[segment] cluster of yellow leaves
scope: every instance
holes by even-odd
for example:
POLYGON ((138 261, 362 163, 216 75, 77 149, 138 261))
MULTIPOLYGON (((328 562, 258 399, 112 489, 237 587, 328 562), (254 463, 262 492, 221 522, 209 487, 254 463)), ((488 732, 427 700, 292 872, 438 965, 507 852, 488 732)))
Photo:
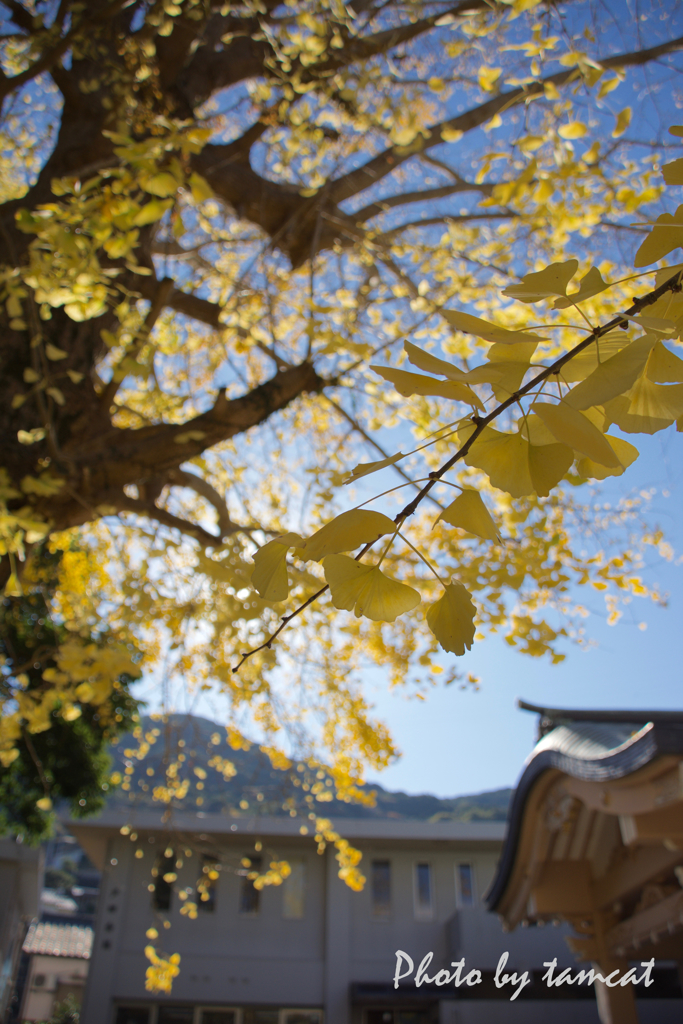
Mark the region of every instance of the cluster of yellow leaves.
POLYGON ((366 881, 365 877, 360 871, 358 866, 362 858, 362 853, 351 845, 335 831, 329 819, 315 818, 315 840, 318 845, 318 853, 322 854, 328 844, 334 844, 336 851, 335 856, 339 864, 339 877, 354 891, 361 891, 366 881))
POLYGON ((173 980, 180 972, 179 964, 181 959, 180 955, 176 953, 169 956, 159 955, 153 945, 149 944, 145 947, 145 955, 150 962, 150 966, 146 970, 146 976, 145 987, 147 991, 158 993, 171 993, 173 980))
MULTIPOLYGON (((492 486, 516 499, 528 496, 548 497, 575 464, 582 478, 598 479, 621 474, 639 456, 636 447, 608 431, 613 423, 626 433, 652 433, 677 423, 683 429, 683 361, 664 344, 680 338, 683 327, 683 306, 680 265, 655 273, 659 297, 642 305, 646 312, 618 313, 607 330, 588 323, 588 339, 556 360, 534 360, 537 348, 547 340, 541 334, 509 329, 459 310, 441 310, 453 327, 490 345, 487 362, 466 371, 406 341, 407 359, 426 373, 418 374, 386 367, 372 366, 404 396, 433 396, 472 406, 473 413, 456 421, 456 452, 407 507, 392 520, 378 512, 357 509, 342 513, 307 539, 291 533, 274 539, 256 552, 252 583, 264 600, 283 601, 289 592, 286 557, 290 549, 300 561, 321 561, 334 606, 374 621, 391 622, 420 603, 419 591, 384 574, 380 567, 401 528, 438 479, 460 460, 484 473, 492 486), (514 432, 495 430, 489 423, 515 403, 522 413, 514 432), (376 565, 359 561, 378 538, 392 535, 376 565), (482 400, 472 386, 490 384, 491 394, 482 400), (364 546, 355 559, 343 553, 364 546)), ((556 311, 574 308, 609 289, 597 267, 590 267, 573 294, 566 291, 579 268, 578 260, 570 259, 524 275, 520 283, 506 287, 502 295, 530 305, 549 300, 556 311)), ((427 610, 426 622, 443 649, 462 656, 473 642, 475 609, 467 589, 456 580, 444 584, 443 596, 427 610)), ((461 493, 436 519, 492 543, 500 543, 499 529, 477 491, 461 487, 461 493)), ((652 263, 683 244, 683 206, 674 215, 662 214, 636 254, 636 267, 652 263)), ((406 458, 402 454, 355 467, 349 479, 355 480, 406 458)), ((665 168, 666 184, 683 182, 678 160, 665 168)), ((672 128, 672 134, 683 135, 683 128, 672 128)))
POLYGON ((254 886, 258 891, 269 885, 279 886, 291 873, 291 868, 287 861, 282 861, 272 860, 269 865, 269 870, 264 873, 250 872, 247 877, 253 881, 254 886))
POLYGON ((17 687, 10 692, 9 697, 0 697, 0 761, 6 768, 19 756, 15 743, 25 729, 30 735, 42 732, 51 727, 53 712, 57 711, 65 721, 72 721, 80 717, 83 705, 91 705, 99 709, 105 726, 107 718, 103 708, 119 684, 118 679, 124 672, 136 678, 141 672, 124 646, 111 645, 99 647, 95 643, 83 644, 77 638, 62 644, 54 654, 55 667, 47 667, 42 675, 47 685, 40 689, 22 689, 27 681, 21 675, 17 677, 17 687))

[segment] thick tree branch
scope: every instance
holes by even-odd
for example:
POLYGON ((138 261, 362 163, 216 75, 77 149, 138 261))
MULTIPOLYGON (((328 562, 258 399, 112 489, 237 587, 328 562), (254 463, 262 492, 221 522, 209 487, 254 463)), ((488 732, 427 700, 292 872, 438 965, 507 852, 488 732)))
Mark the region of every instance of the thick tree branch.
POLYGON ((168 473, 167 480, 171 485, 190 488, 210 503, 217 512, 218 524, 221 538, 225 538, 237 532, 250 529, 234 523, 231 518, 225 502, 217 490, 205 479, 182 469, 176 469, 168 473))
POLYGON ((219 547, 221 543, 221 537, 212 534, 199 525, 191 523, 176 516, 152 502, 148 502, 124 496, 116 504, 118 511, 131 512, 142 517, 146 517, 168 527, 175 529, 194 538, 205 546, 219 547))
MULTIPOLYGON (((129 0, 114 0, 106 10, 95 15, 87 14, 74 25, 57 43, 26 69, 18 74, 0 81, 0 103, 12 92, 33 79, 43 72, 49 70, 66 52, 77 38, 88 28, 94 28, 116 16, 129 0)), ((18 5, 8 5, 19 10, 24 10, 18 5)))
MULTIPOLYGON (((165 298, 164 304, 184 315, 218 329, 222 326, 219 319, 222 307, 218 304, 175 288, 165 298)), ((136 285, 137 289, 143 297, 154 302, 160 282, 150 277, 143 277, 136 285)))
MULTIPOLYGON (((338 204, 375 184, 417 154, 444 142, 443 135, 444 130, 456 130, 466 133, 486 123, 496 114, 544 95, 546 85, 563 86, 577 78, 579 71, 574 67, 539 80, 534 83, 504 92, 454 118, 430 126, 426 137, 418 136, 412 144, 404 147, 392 146, 376 156, 361 167, 352 171, 330 184, 330 199, 338 204)), ((651 48, 613 56, 598 62, 606 69, 645 64, 661 56, 683 49, 683 36, 651 48)))
MULTIPOLYGON (((229 439, 263 422, 304 393, 321 391, 325 383, 308 362, 275 373, 272 378, 238 398, 228 399, 222 391, 210 410, 183 424, 160 424, 133 429, 112 428, 108 432, 81 436, 65 447, 68 457, 80 465, 88 467, 88 491, 97 497, 93 504, 104 500, 99 494, 106 495, 128 483, 136 484, 165 476, 184 462, 216 444, 229 439)), ((57 502, 52 498, 51 505, 57 515, 57 502)))
POLYGON ((17 25, 28 32, 33 31, 34 27, 33 17, 28 10, 15 0, 2 0, 2 6, 6 7, 11 13, 11 20, 17 25))

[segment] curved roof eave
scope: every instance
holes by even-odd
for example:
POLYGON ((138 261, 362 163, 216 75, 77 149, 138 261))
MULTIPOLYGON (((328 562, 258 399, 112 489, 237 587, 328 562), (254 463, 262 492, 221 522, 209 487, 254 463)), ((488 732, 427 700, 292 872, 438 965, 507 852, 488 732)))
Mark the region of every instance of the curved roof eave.
MULTIPOLYGON (((588 720, 587 713, 580 713, 572 720, 572 711, 562 712, 561 724, 543 737, 529 758, 514 793, 508 817, 508 831, 497 873, 485 898, 489 912, 495 912, 504 896, 514 865, 527 802, 536 782, 548 770, 558 770, 571 777, 589 781, 607 781, 621 779, 637 771, 661 756, 683 753, 683 716, 659 721, 646 721, 647 712, 641 713, 640 728, 629 738, 599 756, 583 757, 568 753, 563 729, 575 725, 576 734, 582 732, 588 720)), ((624 720, 616 711, 611 723, 602 722, 606 727, 612 724, 623 727, 624 720)), ((634 722, 629 714, 627 721, 634 722)))

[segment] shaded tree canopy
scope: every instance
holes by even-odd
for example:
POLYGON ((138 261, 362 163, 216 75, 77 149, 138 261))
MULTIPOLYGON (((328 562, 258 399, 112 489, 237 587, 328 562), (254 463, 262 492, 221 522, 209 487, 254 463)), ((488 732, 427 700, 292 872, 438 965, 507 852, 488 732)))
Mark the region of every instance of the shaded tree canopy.
MULTIPOLYGON (((284 554, 353 500, 340 486, 357 461, 387 461, 387 487, 421 488, 419 461, 395 461, 391 427, 410 448, 441 431, 426 474, 443 465, 462 402, 484 406, 477 390, 386 388, 369 366, 397 363, 405 344, 432 349, 466 375, 494 350, 507 368, 479 378, 500 397, 516 395, 532 358, 538 311, 501 295, 519 277, 551 262, 574 267, 560 290, 546 292, 559 308, 579 261, 616 285, 607 293, 581 285, 589 324, 606 323, 632 305, 634 253, 662 208, 658 152, 678 143, 665 133, 681 94, 677 80, 683 31, 679 4, 619 3, 466 0, 460 3, 178 0, 23 3, 1 0, 2 122, 0 461, 2 580, 8 600, 19 599, 38 544, 62 553, 50 609, 83 652, 103 615, 123 652, 132 636, 152 671, 195 693, 217 687, 228 698, 233 744, 252 726, 276 761, 288 743, 301 755, 326 758, 337 794, 351 798, 365 765, 382 766, 396 753, 386 729, 373 719, 359 683, 368 664, 381 665, 396 684, 460 678, 423 619, 331 618, 329 599, 308 603, 323 577, 304 559, 286 567, 284 554), (472 332, 462 308, 524 334, 524 341, 472 332), (275 647, 266 646, 283 613, 289 573, 297 624, 275 647), (287 532, 289 539, 261 555, 252 587, 253 555, 287 532), (240 651, 258 650, 235 674, 240 651)), ((552 488, 504 484, 481 459, 460 470, 455 486, 477 485, 497 519, 473 532, 457 517, 438 531, 421 507, 412 539, 385 552, 385 566, 414 578, 424 571, 416 546, 471 594, 456 606, 480 636, 497 631, 524 653, 561 660, 563 639, 583 635, 576 586, 600 586, 613 619, 634 595, 652 595, 640 576, 644 546, 666 551, 661 533, 644 525, 637 501, 596 514, 579 485, 622 472, 632 455, 605 465, 570 443, 556 445, 552 488)), ((88 705, 82 656, 77 672, 57 657, 59 677, 42 677, 33 705, 17 708, 17 682, 6 683, 0 747, 9 760, 18 728, 33 729, 44 706, 88 705)), ((542 352, 548 361, 575 346, 576 328, 562 323, 542 352)), ((444 512, 447 492, 430 486, 424 505, 444 512)), ((365 467, 352 473, 357 501, 366 500, 365 467)), ((633 335, 604 340, 614 355, 633 335)), ((359 604, 333 594, 337 608, 352 610, 359 604)))
POLYGON ((110 786, 111 759, 106 747, 138 722, 138 703, 130 696, 129 685, 137 675, 134 650, 122 661, 120 648, 115 654, 116 666, 109 659, 115 639, 103 627, 96 637, 80 637, 76 651, 64 625, 52 619, 50 603, 59 557, 42 552, 40 557, 34 557, 22 596, 5 596, 0 603, 0 653, 6 673, 0 680, 2 700, 12 696, 26 713, 14 729, 12 752, 0 747, 0 834, 16 834, 29 843, 49 836, 54 820, 53 807, 60 804, 75 818, 93 814, 102 808, 110 786), (100 694, 95 695, 92 683, 83 682, 75 703, 46 693, 45 679, 54 681, 64 655, 86 654, 88 675, 94 677, 93 668, 99 659, 101 668, 108 662, 114 673, 100 694))

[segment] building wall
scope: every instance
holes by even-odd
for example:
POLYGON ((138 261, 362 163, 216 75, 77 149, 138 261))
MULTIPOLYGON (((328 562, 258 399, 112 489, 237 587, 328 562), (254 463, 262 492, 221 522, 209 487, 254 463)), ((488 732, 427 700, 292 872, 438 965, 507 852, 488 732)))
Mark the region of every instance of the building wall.
POLYGON ((31 955, 30 964, 20 1017, 21 1021, 40 1021, 49 1019, 55 1005, 71 994, 77 1002, 81 1002, 88 971, 88 961, 81 958, 41 955, 31 955))
MULTIPOLYGON (((406 951, 417 965, 426 953, 434 953, 430 974, 449 963, 462 947, 469 968, 494 966, 503 950, 529 945, 529 934, 504 935, 496 918, 487 914, 480 900, 493 874, 500 843, 375 839, 353 840, 364 853, 361 865, 369 881, 362 893, 354 893, 340 880, 333 847, 318 856, 310 840, 289 836, 270 839, 280 858, 304 860, 306 880, 304 914, 298 921, 284 917, 285 886, 264 888, 258 913, 252 916, 239 913, 241 879, 234 871, 222 870, 217 886, 215 912, 199 914, 194 921, 180 914, 182 903, 175 894, 169 914, 155 914, 148 889, 153 859, 169 840, 159 835, 137 842, 145 856, 135 859, 133 843, 121 835, 112 835, 107 847, 93 954, 82 1024, 111 1024, 113 1004, 159 1004, 322 1008, 325 1012, 325 1024, 346 1024, 366 1017, 361 1008, 350 1006, 350 990, 353 983, 377 983, 391 989, 398 949, 406 951), (152 996, 145 991, 145 933, 152 924, 159 930, 156 948, 181 955, 180 976, 174 980, 172 997, 152 996), (377 915, 373 902, 371 875, 373 860, 391 863, 391 905, 387 914, 377 915), (429 864, 433 902, 433 913, 420 919, 415 902, 416 864, 429 864), (475 906, 458 909, 457 863, 471 864, 474 874, 475 906), (470 939, 477 938, 472 947, 479 963, 469 957, 470 939), (462 924, 456 936, 459 946, 454 944, 454 920, 462 924), (164 918, 172 924, 169 930, 162 927, 164 918)), ((519 963, 529 959, 538 968, 547 955, 557 955, 561 963, 571 961, 558 929, 547 929, 540 961, 536 949, 517 955, 519 963)), ((253 853, 254 836, 235 837, 212 837, 222 846, 226 861, 237 863, 241 854, 253 853)), ((196 852, 178 871, 177 887, 194 886, 199 872, 196 852)), ((465 1020, 487 1021, 476 1013, 465 1020)), ((527 1021, 544 1020, 531 1014, 527 1021)))

